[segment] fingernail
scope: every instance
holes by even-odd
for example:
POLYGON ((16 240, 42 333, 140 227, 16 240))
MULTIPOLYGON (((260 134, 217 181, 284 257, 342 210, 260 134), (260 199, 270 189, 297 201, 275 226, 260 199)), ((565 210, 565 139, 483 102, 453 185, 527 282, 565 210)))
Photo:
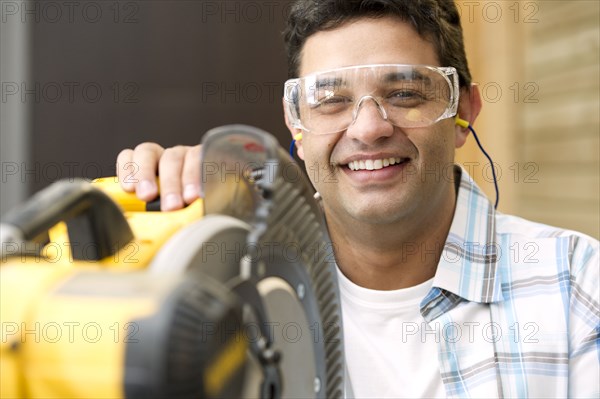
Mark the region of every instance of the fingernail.
POLYGON ((190 202, 198 198, 199 194, 199 189, 196 185, 192 184, 188 184, 184 187, 184 191, 183 193, 184 199, 188 202, 190 202))
POLYGON ((162 209, 167 211, 181 208, 184 205, 180 196, 176 194, 167 194, 162 200, 161 198, 162 209))
POLYGON ((154 182, 147 180, 142 180, 139 184, 137 189, 136 191, 137 195, 141 198, 148 199, 153 196, 156 195, 156 186, 154 182))

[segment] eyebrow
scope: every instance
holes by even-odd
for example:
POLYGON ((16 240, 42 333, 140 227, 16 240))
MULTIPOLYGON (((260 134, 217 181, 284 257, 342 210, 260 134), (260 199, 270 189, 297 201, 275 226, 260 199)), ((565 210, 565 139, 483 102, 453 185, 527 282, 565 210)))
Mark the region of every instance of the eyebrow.
POLYGON ((384 76, 383 82, 389 83, 390 82, 402 81, 409 80, 414 80, 421 81, 425 83, 431 83, 431 78, 419 72, 413 70, 412 73, 404 72, 395 72, 389 73, 384 76), (407 77, 408 74, 411 77, 407 77))
MULTIPOLYGON (((431 83, 431 79, 430 77, 418 72, 412 71, 412 73, 406 72, 392 72, 385 75, 382 80, 383 82, 387 83, 399 81, 405 81, 409 80, 414 81, 420 81, 426 83, 431 83)), ((339 77, 327 77, 316 80, 314 85, 315 89, 319 89, 329 87, 341 87, 346 85, 346 81, 339 77)))
POLYGON ((337 77, 327 77, 320 79, 316 80, 314 85, 316 89, 320 89, 324 87, 340 87, 342 86, 344 82, 341 78, 337 77))

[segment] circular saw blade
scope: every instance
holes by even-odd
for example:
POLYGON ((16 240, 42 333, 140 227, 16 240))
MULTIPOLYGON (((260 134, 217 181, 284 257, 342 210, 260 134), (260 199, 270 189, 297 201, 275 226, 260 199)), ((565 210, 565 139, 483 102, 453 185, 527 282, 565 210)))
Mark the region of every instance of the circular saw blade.
MULTIPOLYGON (((309 388, 313 394, 305 397, 328 398, 342 397, 344 390, 344 358, 341 308, 333 246, 329 238, 320 207, 314 200, 312 186, 299 167, 279 145, 276 139, 265 131, 246 125, 229 125, 212 129, 203 137, 201 166, 203 203, 206 216, 199 224, 212 216, 228 215, 239 223, 235 226, 231 220, 223 220, 223 226, 215 227, 218 219, 211 219, 212 236, 199 232, 196 243, 191 238, 187 239, 193 253, 199 253, 184 261, 180 268, 194 269, 212 276, 217 274, 223 283, 238 293, 255 311, 255 317, 263 323, 281 323, 277 318, 303 321, 300 334, 308 335, 308 329, 314 335, 311 344, 314 368, 313 381, 309 388), (285 281, 292 291, 286 291, 280 283, 274 289, 265 289, 263 282, 272 278, 285 281), (249 226, 244 242, 238 234, 240 220, 249 226), (208 256, 207 242, 219 246, 219 250, 213 253, 214 262, 208 256), (296 252, 290 255, 289 249, 296 252)), ((280 371, 295 363, 294 355, 284 353, 295 348, 269 331, 262 328, 262 334, 267 337, 266 347, 271 344, 282 349, 280 371)), ((284 379, 282 397, 292 397, 292 384, 296 383, 291 373, 284 379)), ((271 388, 277 388, 272 363, 263 367, 271 388)), ((274 357, 262 357, 262 362, 273 362, 274 357)), ((163 257, 169 262, 169 254, 163 257)))
MULTIPOLYGON (((270 319, 269 326, 274 338, 273 348, 281 354, 282 358, 280 369, 283 385, 283 397, 290 398, 314 398, 318 387, 316 368, 316 361, 313 350, 313 336, 308 322, 294 290, 286 281, 279 278, 270 277, 263 280, 259 283, 257 288, 263 300, 270 319)), ((260 368, 257 363, 255 367, 247 367, 247 384, 244 391, 243 398, 259 398, 261 377, 260 368)), ((258 339, 258 327, 250 323, 246 329, 246 336, 249 340, 258 339)))
MULTIPOLYGON (((339 309, 335 266, 325 261, 327 257, 317 251, 307 259, 320 261, 308 265, 295 258, 270 257, 261 265, 256 285, 267 314, 267 325, 273 333, 273 348, 281 353, 280 370, 282 377, 282 398, 331 398, 343 396, 343 346, 341 330, 341 314, 339 309)), ((240 276, 240 262, 248 249, 247 236, 251 229, 249 225, 233 217, 222 215, 208 215, 203 219, 187 226, 171 237, 159 251, 149 266, 151 274, 187 273, 191 278, 201 278, 205 274, 225 285, 240 276)), ((244 398, 260 398, 261 367, 250 353, 248 359, 247 375, 244 385, 244 398)), ((251 341, 257 339, 258 325, 251 320, 244 329, 246 338, 251 341)), ((327 245, 323 244, 314 248, 326 253, 327 245)))

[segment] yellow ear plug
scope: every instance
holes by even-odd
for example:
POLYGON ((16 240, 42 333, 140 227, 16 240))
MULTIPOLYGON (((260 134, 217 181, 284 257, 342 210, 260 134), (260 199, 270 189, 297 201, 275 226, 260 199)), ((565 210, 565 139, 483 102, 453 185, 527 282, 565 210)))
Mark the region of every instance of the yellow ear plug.
POLYGON ((302 133, 298 133, 294 135, 289 148, 289 153, 292 158, 294 157, 294 151, 295 143, 298 141, 302 140, 302 133))
POLYGON ((455 119, 455 123, 460 126, 466 129, 467 128, 469 127, 469 122, 460 118, 459 115, 456 115, 455 119))

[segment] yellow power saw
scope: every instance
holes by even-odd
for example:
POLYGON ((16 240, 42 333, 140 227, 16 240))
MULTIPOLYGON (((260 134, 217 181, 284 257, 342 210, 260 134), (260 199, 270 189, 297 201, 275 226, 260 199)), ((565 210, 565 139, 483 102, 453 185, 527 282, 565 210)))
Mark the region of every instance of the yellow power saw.
POLYGON ((329 398, 343 396, 344 376, 342 322, 333 251, 318 205, 312 198, 312 188, 297 165, 268 133, 245 125, 230 125, 211 130, 203 138, 201 171, 203 198, 176 212, 152 212, 132 194, 123 193, 114 179, 100 179, 93 183, 78 180, 57 182, 2 217, 0 230, 1 242, 0 290, 1 298, 0 395, 4 398, 217 398, 260 397, 329 398))

